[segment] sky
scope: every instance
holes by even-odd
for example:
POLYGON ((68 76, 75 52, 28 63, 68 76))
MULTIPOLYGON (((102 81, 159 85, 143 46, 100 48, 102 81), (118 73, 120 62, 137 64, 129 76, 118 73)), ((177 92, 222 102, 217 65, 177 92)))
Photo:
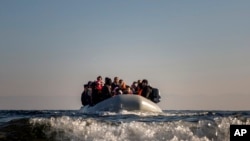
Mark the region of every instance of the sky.
POLYGON ((152 86, 160 89, 162 100, 158 105, 164 110, 250 110, 250 26, 250 0, 211 0, 207 1, 193 0, 180 0, 176 1, 164 0, 153 1, 149 0, 133 0, 119 1, 108 0, 104 1, 100 0, 89 1, 85 0, 41 0, 0 0, 0 109, 24 110, 65 109, 80 109, 81 103, 80 99, 84 84, 91 80, 95 80, 97 76, 114 78, 116 76, 123 79, 128 85, 139 79, 147 79, 152 86))

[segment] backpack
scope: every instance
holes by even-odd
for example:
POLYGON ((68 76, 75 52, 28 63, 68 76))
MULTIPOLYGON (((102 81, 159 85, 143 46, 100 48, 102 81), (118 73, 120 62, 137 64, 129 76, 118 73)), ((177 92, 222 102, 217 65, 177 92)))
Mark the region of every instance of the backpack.
POLYGON ((161 98, 160 94, 159 89, 155 88, 152 88, 151 99, 153 102, 158 103, 159 103, 161 98))

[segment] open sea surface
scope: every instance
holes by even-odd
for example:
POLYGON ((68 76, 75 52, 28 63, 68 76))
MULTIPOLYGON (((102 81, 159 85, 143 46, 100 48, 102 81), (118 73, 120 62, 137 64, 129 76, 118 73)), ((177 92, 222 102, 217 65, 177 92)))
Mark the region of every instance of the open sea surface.
POLYGON ((245 124, 250 125, 250 111, 184 111, 166 110, 162 113, 144 113, 123 111, 119 113, 104 112, 93 114, 83 114, 76 110, 0 110, 0 141, 11 141, 15 140, 24 141, 48 141, 46 140, 55 141, 185 141, 229 141, 230 137, 230 129, 229 131, 230 124, 235 124, 240 125, 245 124))

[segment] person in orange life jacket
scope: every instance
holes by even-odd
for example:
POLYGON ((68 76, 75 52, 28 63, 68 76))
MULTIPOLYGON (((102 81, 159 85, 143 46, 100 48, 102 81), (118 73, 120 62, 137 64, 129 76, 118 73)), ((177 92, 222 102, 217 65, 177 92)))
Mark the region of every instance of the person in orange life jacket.
POLYGON ((137 89, 137 93, 138 95, 142 95, 142 89, 143 91, 142 86, 142 85, 143 84, 139 83, 137 89))
POLYGON ((138 89, 137 87, 138 94, 139 92, 141 96, 142 90, 142 80, 139 79, 137 82, 138 84, 137 83, 138 89))
POLYGON ((148 84, 148 82, 145 78, 142 82, 142 91, 141 95, 145 97, 146 98, 151 100, 151 97, 152 89, 148 84))

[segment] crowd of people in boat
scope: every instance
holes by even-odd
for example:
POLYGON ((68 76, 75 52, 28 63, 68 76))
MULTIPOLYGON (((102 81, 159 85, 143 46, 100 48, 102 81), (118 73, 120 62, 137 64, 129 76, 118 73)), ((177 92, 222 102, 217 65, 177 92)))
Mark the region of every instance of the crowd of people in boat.
POLYGON ((127 85, 124 80, 119 78, 120 77, 114 77, 113 82, 111 78, 107 77, 105 77, 104 83, 102 77, 103 76, 98 76, 96 80, 94 81, 90 81, 86 84, 83 85, 84 89, 81 96, 81 101, 83 106, 88 105, 92 106, 106 99, 116 95, 127 94, 134 94, 142 96, 156 103, 160 102, 160 97, 159 90, 150 86, 147 79, 140 80, 136 81, 133 82, 131 86, 127 85))

